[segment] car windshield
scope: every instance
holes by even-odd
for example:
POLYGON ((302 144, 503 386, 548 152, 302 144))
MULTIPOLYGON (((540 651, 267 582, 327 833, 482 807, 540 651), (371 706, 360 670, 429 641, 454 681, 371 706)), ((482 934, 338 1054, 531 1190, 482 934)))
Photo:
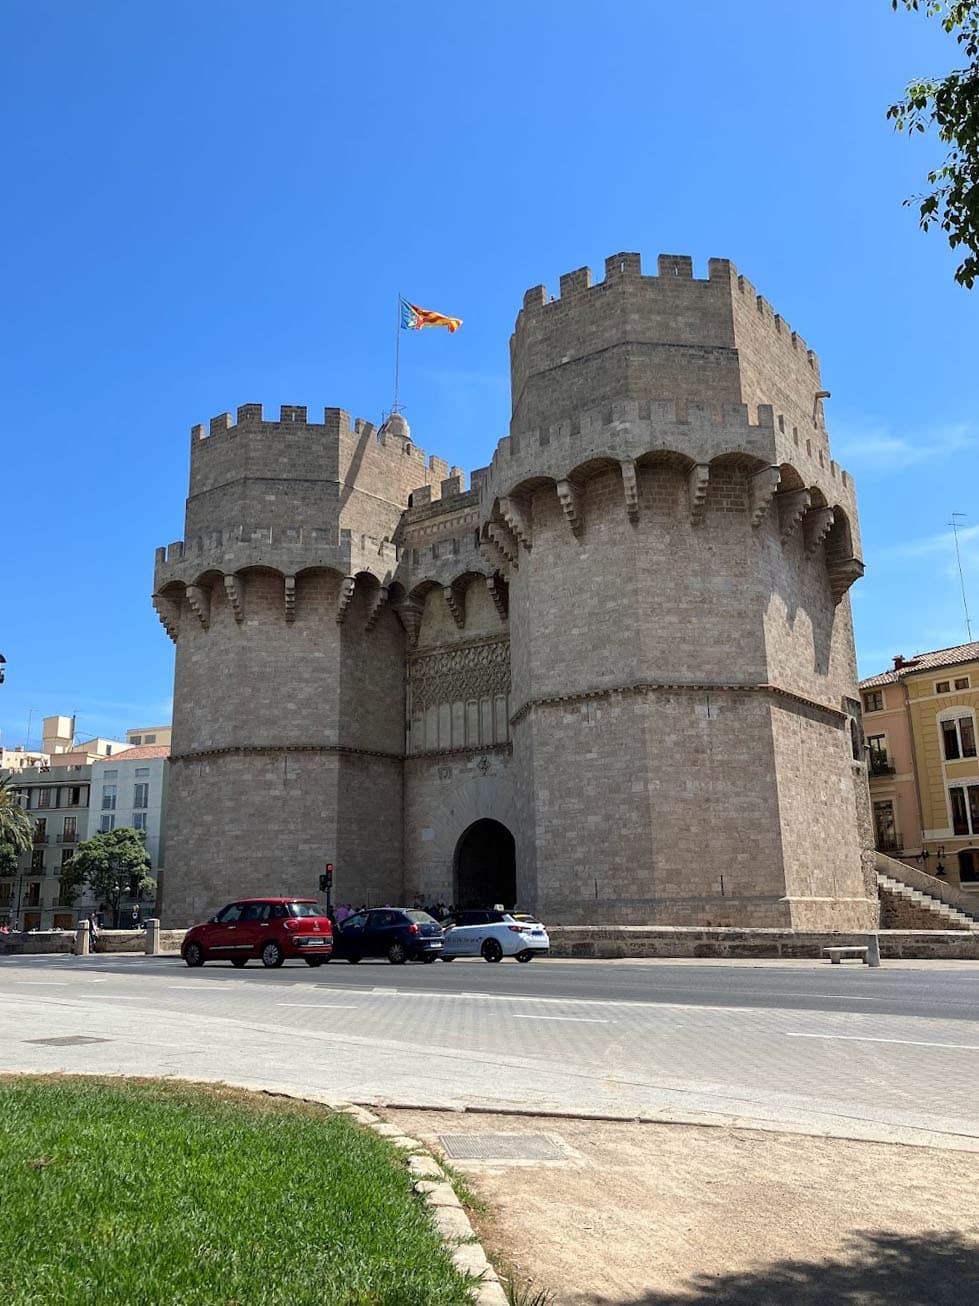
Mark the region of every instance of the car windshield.
POLYGON ((303 918, 312 917, 321 917, 325 915, 325 911, 315 902, 309 902, 295 901, 286 904, 289 915, 293 917, 299 917, 303 918))
POLYGON ((429 913, 418 910, 408 910, 404 913, 411 922, 420 924, 424 923, 439 924, 429 913))

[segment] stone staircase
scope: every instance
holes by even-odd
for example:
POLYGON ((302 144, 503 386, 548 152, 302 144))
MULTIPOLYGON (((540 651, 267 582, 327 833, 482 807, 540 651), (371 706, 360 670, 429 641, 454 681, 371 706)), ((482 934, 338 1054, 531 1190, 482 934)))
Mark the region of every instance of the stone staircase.
POLYGON ((877 870, 877 880, 881 903, 881 928, 959 930, 979 932, 979 920, 965 911, 903 881, 890 874, 877 870))

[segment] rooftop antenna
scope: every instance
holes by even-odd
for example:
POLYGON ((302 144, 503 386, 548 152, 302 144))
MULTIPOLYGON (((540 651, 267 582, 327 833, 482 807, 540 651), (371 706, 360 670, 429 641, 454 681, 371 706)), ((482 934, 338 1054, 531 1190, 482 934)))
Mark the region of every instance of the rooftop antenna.
POLYGON ((948 524, 952 528, 955 546, 960 583, 968 637, 968 642, 972 643, 972 633, 966 594, 957 530, 957 519, 964 519, 966 514, 953 511, 951 515, 952 519, 948 524))

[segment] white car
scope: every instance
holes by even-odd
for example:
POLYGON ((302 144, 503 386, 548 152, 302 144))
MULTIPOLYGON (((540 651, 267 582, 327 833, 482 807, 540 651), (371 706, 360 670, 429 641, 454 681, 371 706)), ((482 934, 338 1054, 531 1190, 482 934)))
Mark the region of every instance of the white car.
POLYGON ((529 962, 534 956, 545 955, 549 949, 549 938, 542 923, 523 914, 515 915, 501 910, 467 910, 459 912, 449 921, 442 922, 445 932, 441 957, 443 961, 452 961, 459 957, 471 957, 482 956, 486 962, 499 963, 505 956, 513 956, 520 962, 529 962))

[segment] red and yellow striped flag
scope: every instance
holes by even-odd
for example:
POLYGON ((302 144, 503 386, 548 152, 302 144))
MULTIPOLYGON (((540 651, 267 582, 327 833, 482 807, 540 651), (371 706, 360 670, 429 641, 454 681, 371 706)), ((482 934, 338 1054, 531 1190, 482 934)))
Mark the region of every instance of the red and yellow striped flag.
POLYGON ((429 310, 420 307, 402 299, 401 304, 401 328, 419 330, 425 327, 447 327, 450 333, 454 333, 462 324, 462 319, 454 318, 429 310))

